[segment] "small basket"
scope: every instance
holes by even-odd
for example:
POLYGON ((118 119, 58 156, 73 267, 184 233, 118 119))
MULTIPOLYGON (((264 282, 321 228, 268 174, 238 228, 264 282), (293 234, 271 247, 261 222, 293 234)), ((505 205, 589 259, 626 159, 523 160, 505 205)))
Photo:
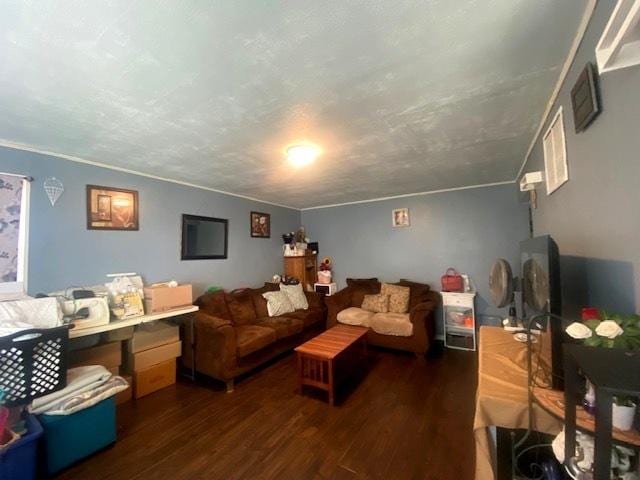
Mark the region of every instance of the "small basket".
POLYGON ((9 407, 28 404, 34 399, 62 389, 66 386, 68 334, 68 326, 47 329, 33 329, 22 331, 0 338, 0 388, 4 393, 4 404, 9 407))

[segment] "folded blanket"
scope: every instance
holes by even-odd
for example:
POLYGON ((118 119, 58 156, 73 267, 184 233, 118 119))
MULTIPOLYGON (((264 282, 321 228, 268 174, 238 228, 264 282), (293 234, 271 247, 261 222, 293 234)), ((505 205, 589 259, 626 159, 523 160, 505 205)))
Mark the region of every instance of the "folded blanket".
POLYGON ((35 399, 29 409, 33 414, 41 414, 46 412, 62 402, 88 391, 95 389, 107 382, 112 375, 105 367, 98 365, 73 368, 67 371, 67 386, 63 389, 45 396, 35 399))
POLYGON ((41 413, 48 415, 69 415, 92 406, 124 390, 129 387, 128 383, 123 377, 117 376, 112 376, 107 382, 93 389, 81 392, 71 397, 63 399, 56 403, 50 406, 47 410, 41 413))
POLYGON ((60 307, 56 298, 46 297, 48 298, 32 299, 29 298, 20 300, 0 302, 0 335, 3 336, 25 329, 40 328, 52 328, 62 325, 62 312, 60 307))

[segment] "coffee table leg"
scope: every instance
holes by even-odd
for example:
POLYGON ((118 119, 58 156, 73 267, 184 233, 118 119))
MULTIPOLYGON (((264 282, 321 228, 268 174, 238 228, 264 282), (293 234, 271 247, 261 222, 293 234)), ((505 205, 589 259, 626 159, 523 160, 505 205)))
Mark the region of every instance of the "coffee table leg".
POLYGON ((332 407, 334 404, 334 377, 333 360, 329 360, 328 363, 328 391, 329 403, 332 407))
POLYGON ((298 393, 301 394, 303 393, 303 361, 302 356, 299 352, 295 355, 297 356, 298 370, 298 393))

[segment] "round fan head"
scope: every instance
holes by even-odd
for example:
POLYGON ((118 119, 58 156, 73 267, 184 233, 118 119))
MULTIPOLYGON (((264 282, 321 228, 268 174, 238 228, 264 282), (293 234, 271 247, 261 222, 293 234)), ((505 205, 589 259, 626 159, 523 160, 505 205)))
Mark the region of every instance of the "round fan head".
POLYGON ((510 265, 506 259, 498 259, 494 264, 491 270, 489 282, 490 292, 492 300, 496 307, 501 308, 510 304, 512 300, 514 291, 512 271, 510 265))
POLYGON ((547 311, 547 304, 549 300, 549 281, 548 276, 540 264, 535 259, 528 259, 523 266, 523 293, 526 303, 532 308, 540 312, 547 311))

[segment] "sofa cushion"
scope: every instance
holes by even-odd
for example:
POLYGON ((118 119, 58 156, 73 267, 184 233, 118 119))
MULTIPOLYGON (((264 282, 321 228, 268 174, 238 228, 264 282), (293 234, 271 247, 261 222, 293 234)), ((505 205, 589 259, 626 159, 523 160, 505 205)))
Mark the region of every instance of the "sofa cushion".
POLYGON ((320 308, 311 307, 307 310, 298 310, 286 314, 287 317, 299 319, 303 322, 305 328, 322 321, 324 319, 323 310, 320 308))
POLYGON ((266 292, 262 292, 259 294, 253 295, 253 299, 254 307, 256 313, 256 317, 259 318, 268 317, 267 300, 261 294, 266 292))
POLYGON ((374 289, 378 288, 379 283, 378 278, 372 277, 374 278, 361 279, 347 278, 346 280, 347 286, 354 287, 369 289, 374 289))
POLYGON ((375 314, 373 313, 358 307, 350 307, 341 311, 337 315, 337 321, 344 324, 361 326, 368 327, 370 326, 370 322, 375 314))
POLYGON ((237 351, 238 357, 244 357, 265 347, 276 341, 277 338, 275 329, 257 325, 243 325, 235 328, 236 332, 237 351))
POLYGON ((374 294, 372 295, 365 295, 362 304, 361 308, 370 312, 379 313, 385 313, 389 311, 389 300, 390 296, 383 294, 374 294))
POLYGON ((295 311, 295 309, 286 293, 279 291, 274 292, 267 292, 262 295, 267 301, 268 316, 272 317, 281 316, 287 313, 295 311))
POLYGON ((280 291, 284 292, 287 296, 292 304, 295 310, 305 310, 309 308, 308 302, 301 284, 293 285, 288 285, 280 284, 280 291))
POLYGON ((233 321, 235 325, 245 325, 253 323, 256 318, 256 313, 253 302, 251 290, 248 291, 234 294, 226 294, 227 304, 233 321))
POLYGON ((407 313, 403 314, 395 313, 375 313, 370 320, 370 327, 378 334, 408 337, 413 334, 413 325, 410 320, 410 315, 407 313))
POLYGON ((392 313, 407 313, 409 309, 410 292, 410 288, 391 284, 383 283, 381 286, 381 294, 385 295, 389 295, 389 307, 388 311, 392 313))
POLYGON ((396 285, 405 286, 410 288, 410 302, 409 307, 410 309, 414 308, 417 304, 423 303, 429 300, 430 285, 421 283, 405 279, 401 279, 396 285))
POLYGON ((271 328, 276 332, 277 339, 285 338, 302 332, 304 327, 304 322, 300 319, 281 316, 276 317, 266 317, 257 319, 256 324, 260 326, 271 328))
POLYGON ((357 307, 361 307, 365 294, 376 294, 380 293, 380 284, 376 278, 366 279, 357 279, 347 278, 347 286, 353 289, 351 301, 352 306, 357 307))
POLYGON ((231 319, 231 315, 229 311, 225 297, 225 292, 221 290, 216 292, 204 294, 197 299, 195 303, 198 306, 206 313, 213 316, 225 319, 231 319))
POLYGON ((265 282, 265 284, 263 287, 251 290, 254 307, 256 314, 256 318, 268 317, 267 301, 262 295, 263 293, 271 291, 277 291, 279 284, 270 282, 265 282))

